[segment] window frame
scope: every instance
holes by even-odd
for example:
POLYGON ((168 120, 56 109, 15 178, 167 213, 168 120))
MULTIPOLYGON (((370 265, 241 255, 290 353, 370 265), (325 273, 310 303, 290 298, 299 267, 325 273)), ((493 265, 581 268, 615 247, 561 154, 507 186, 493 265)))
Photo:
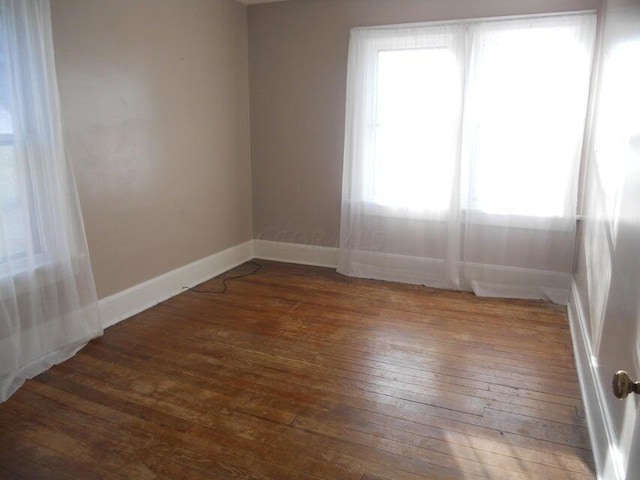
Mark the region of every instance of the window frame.
MULTIPOLYGON (((393 42, 398 37, 390 36, 384 39, 374 39, 380 45, 375 48, 370 49, 368 59, 361 59, 361 66, 371 71, 375 72, 376 88, 373 93, 374 99, 370 104, 365 115, 366 143, 365 149, 370 152, 375 151, 376 135, 379 124, 377 116, 378 111, 377 104, 377 89, 379 65, 379 53, 384 52, 429 49, 443 49, 452 50, 455 40, 454 34, 446 34, 443 41, 438 42, 431 39, 426 39, 416 42, 414 46, 398 48, 393 46, 393 42)), ((418 219, 430 221, 444 221, 447 215, 446 210, 414 209, 404 206, 395 206, 378 203, 373 200, 363 184, 358 186, 357 197, 350 200, 352 204, 356 205, 367 215, 394 218, 403 218, 418 219)), ((376 159, 371 155, 363 155, 363 167, 370 165, 369 172, 375 172, 376 159)), ((461 119, 461 108, 458 117, 458 123, 461 119)), ((455 158, 453 167, 455 170, 455 158)), ((461 84, 461 89, 465 86, 461 84)))
MULTIPOLYGON (((511 213, 506 214, 485 212, 469 204, 465 205, 465 200, 459 193, 470 191, 459 186, 451 194, 458 196, 459 213, 472 225, 505 226, 527 229, 544 228, 557 231, 563 231, 574 229, 580 217, 578 209, 578 194, 576 197, 576 205, 573 211, 561 216, 547 215, 535 215, 511 213)), ((368 195, 364 183, 351 190, 351 198, 347 199, 358 210, 366 215, 397 218, 421 219, 425 221, 447 221, 448 212, 425 209, 413 209, 409 207, 391 206, 376 202, 368 195)), ((409 28, 450 24, 459 25, 463 32, 465 45, 465 71, 468 66, 470 47, 467 35, 471 26, 487 22, 497 22, 548 17, 578 16, 583 15, 595 18, 597 12, 593 10, 565 12, 556 14, 530 15, 473 19, 398 25, 390 25, 382 27, 362 27, 354 30, 376 30, 383 35, 385 29, 409 28)), ((404 50, 408 48, 391 48, 382 46, 377 48, 370 48, 376 61, 369 61, 367 66, 366 60, 359 60, 360 66, 377 69, 379 51, 404 50)), ((376 122, 374 100, 372 111, 366 112, 367 138, 375 138, 376 122)), ((457 158, 456 170, 461 168, 461 158, 457 158)), ((419 45, 414 48, 439 48, 423 45, 419 45)), ((463 93, 467 87, 467 78, 463 83, 463 93)), ((578 193, 582 187, 578 176, 578 193)), ((365 159, 361 163, 376 161, 365 159)))

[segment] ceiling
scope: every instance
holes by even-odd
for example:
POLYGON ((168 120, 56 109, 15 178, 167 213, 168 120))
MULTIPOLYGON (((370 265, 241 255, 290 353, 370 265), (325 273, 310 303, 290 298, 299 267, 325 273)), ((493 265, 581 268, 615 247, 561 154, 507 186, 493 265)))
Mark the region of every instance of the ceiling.
POLYGON ((284 1, 286 0, 236 0, 243 4, 248 5, 258 4, 263 3, 270 3, 284 1))

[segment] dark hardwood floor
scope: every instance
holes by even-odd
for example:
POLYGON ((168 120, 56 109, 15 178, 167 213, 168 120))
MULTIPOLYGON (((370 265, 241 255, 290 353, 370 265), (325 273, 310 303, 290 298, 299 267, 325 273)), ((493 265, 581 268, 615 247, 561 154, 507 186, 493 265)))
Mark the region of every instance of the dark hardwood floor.
MULTIPOLYGON (((0 408, 0 479, 336 479, 373 480, 432 479, 594 479, 593 464, 578 385, 565 309, 531 301, 475 298, 472 294, 344 277, 329 269, 259 261, 264 267, 254 275, 230 281, 226 294, 183 293, 111 328, 72 359, 31 380, 0 408)), ((246 263, 226 275, 252 271, 253 266, 246 263)), ((220 288, 219 278, 199 286, 203 289, 220 288)))

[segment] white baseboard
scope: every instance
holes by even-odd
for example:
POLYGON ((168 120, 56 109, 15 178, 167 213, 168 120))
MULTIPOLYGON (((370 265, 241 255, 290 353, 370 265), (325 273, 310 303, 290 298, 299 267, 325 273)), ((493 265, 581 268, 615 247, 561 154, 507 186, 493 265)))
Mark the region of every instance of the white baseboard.
POLYGON ((337 264, 338 252, 336 248, 294 244, 261 240, 251 240, 244 243, 171 271, 100 300, 99 305, 103 328, 107 328, 182 292, 184 286, 192 287, 214 277, 255 257, 262 259, 335 268, 337 264))
POLYGON ((278 242, 263 240, 254 240, 254 247, 255 257, 261 259, 308 265, 336 268, 338 261, 338 249, 313 245, 307 245, 278 242))
POLYGON ((166 273, 108 297, 99 300, 99 309, 104 329, 109 327, 182 292, 185 286, 192 287, 212 278, 253 258, 254 254, 254 241, 250 240, 242 244, 230 248, 166 273))
POLYGON ((593 353, 588 326, 589 319, 579 294, 575 281, 573 281, 568 311, 572 339, 580 387, 585 408, 585 412, 596 468, 596 477, 600 480, 623 480, 623 475, 621 469, 617 462, 617 448, 615 444, 611 419, 606 406, 605 393, 602 388, 602 383, 599 379, 596 362, 593 353))

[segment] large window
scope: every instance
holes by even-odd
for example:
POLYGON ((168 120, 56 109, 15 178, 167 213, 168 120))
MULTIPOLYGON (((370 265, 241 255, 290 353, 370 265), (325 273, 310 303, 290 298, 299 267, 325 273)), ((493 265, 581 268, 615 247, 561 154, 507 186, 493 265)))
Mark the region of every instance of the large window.
POLYGON ((589 90, 596 21, 595 13, 582 13, 417 25, 358 28, 351 30, 348 70, 343 188, 338 272, 351 275, 473 291, 480 295, 546 299, 563 304, 567 302, 572 275, 575 239, 578 178, 589 90))
POLYGON ((0 264, 25 258, 29 254, 41 254, 43 250, 43 241, 40 235, 43 223, 38 220, 40 211, 36 208, 35 187, 39 175, 32 175, 28 163, 25 159, 30 158, 33 149, 28 147, 28 141, 22 141, 20 145, 17 144, 14 128, 15 117, 12 112, 15 107, 11 101, 12 95, 10 83, 9 67, 4 47, 0 39, 0 216, 1 220, 0 243, 0 264), (17 148, 22 149, 19 156, 17 148))
POLYGON ((410 28, 362 29, 353 35, 360 35, 361 55, 353 56, 349 74, 355 76, 352 119, 355 131, 347 132, 347 140, 351 140, 353 173, 362 184, 352 189, 352 200, 383 208, 429 213, 448 211, 452 206, 487 214, 553 218, 574 216, 576 191, 593 44, 592 26, 593 14, 577 14, 570 16, 476 22, 410 28))
POLYGON ((463 143, 469 174, 464 184, 468 189, 467 206, 471 209, 494 214, 513 214, 542 217, 562 217, 574 214, 575 203, 568 196, 575 198, 575 184, 579 164, 586 106, 586 90, 590 69, 590 52, 574 34, 575 26, 564 24, 538 26, 534 23, 526 28, 515 28, 499 23, 472 27, 473 48, 470 62, 463 143))
POLYGON ((0 235, 0 239, 5 242, 4 254, 0 256, 0 262, 2 262, 4 255, 15 256, 23 253, 25 242, 25 229, 23 223, 24 216, 22 212, 23 204, 20 192, 21 176, 15 153, 13 126, 9 96, 9 87, 7 65, 3 49, 0 44, 0 214, 3 220, 4 235, 0 235))
MULTIPOLYGON (((38 144, 35 140, 34 127, 21 129, 25 132, 20 136, 21 140, 17 141, 15 133, 15 123, 19 115, 13 114, 18 107, 11 102, 17 98, 11 88, 10 67, 6 51, 6 47, 0 37, 0 220, 0 264, 24 259, 29 255, 38 255, 37 262, 43 261, 44 241, 41 235, 43 227, 42 211, 48 207, 43 199, 39 207, 37 192, 39 183, 44 181, 48 169, 34 161, 38 144)), ((36 95, 30 92, 29 102, 35 102, 36 95)), ((29 118, 34 116, 22 111, 22 117, 29 118)), ((23 106, 23 110, 28 110, 23 106)))
POLYGON ((426 48, 385 50, 377 54, 377 82, 374 142, 373 164, 374 184, 368 200, 383 205, 436 210, 444 210, 448 208, 450 197, 450 187, 456 152, 455 138, 457 119, 456 109, 459 97, 458 74, 454 57, 447 47, 426 48))

